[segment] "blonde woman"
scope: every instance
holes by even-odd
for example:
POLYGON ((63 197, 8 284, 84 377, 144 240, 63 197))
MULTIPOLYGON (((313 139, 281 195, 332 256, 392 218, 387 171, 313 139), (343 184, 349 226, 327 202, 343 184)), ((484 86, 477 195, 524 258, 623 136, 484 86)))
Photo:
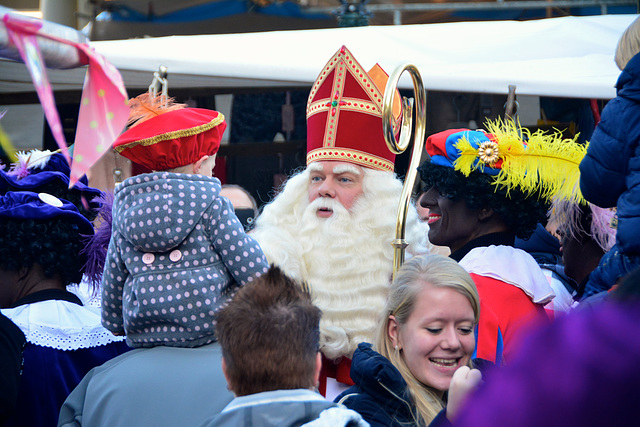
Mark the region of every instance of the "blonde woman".
POLYGON ((462 386, 449 396, 450 410, 446 417, 451 419, 465 393, 480 381, 480 371, 469 369, 475 346, 474 330, 479 318, 479 298, 475 285, 468 273, 452 259, 439 255, 425 255, 411 258, 398 271, 391 287, 384 314, 380 320, 376 340, 373 344, 361 343, 352 359, 351 376, 355 384, 336 399, 348 407, 357 411, 373 426, 388 426, 427 425, 444 409, 446 398, 456 372, 456 382, 462 386))

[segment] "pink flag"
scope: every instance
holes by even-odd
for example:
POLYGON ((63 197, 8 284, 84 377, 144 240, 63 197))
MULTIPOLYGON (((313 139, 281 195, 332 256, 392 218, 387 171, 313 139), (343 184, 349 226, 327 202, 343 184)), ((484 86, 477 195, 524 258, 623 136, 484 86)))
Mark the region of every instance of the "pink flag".
POLYGON ((113 143, 125 126, 129 115, 128 98, 120 72, 102 56, 87 45, 59 38, 52 35, 38 32, 42 25, 40 20, 30 19, 9 13, 4 16, 4 22, 11 41, 16 45, 24 62, 28 68, 56 142, 69 161, 69 156, 60 121, 55 104, 53 93, 46 74, 46 70, 37 42, 38 36, 50 39, 76 47, 82 57, 86 58, 89 64, 84 84, 74 147, 74 155, 71 163, 70 188, 100 159, 103 154, 109 151, 113 143))
POLYGON ((125 126, 129 116, 128 97, 120 74, 116 68, 88 46, 84 45, 77 45, 78 49, 82 51, 89 59, 89 65, 84 84, 75 139, 73 158, 70 177, 70 185, 72 185, 88 171, 110 148, 125 126))
POLYGON ((23 18, 7 13, 3 18, 10 41, 14 43, 18 50, 26 66, 30 73, 46 117, 55 140, 70 164, 71 163, 59 116, 55 103, 52 90, 48 79, 44 62, 38 46, 36 34, 43 23, 39 20, 23 18))

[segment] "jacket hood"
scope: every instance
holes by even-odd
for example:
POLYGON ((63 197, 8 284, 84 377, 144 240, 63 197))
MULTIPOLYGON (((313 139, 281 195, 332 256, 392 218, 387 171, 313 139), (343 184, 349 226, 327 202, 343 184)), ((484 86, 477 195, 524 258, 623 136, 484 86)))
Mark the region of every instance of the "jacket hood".
POLYGON ((522 239, 516 238, 514 246, 531 254, 538 263, 547 264, 556 264, 560 263, 562 259, 562 255, 560 251, 560 244, 559 240, 546 230, 542 224, 538 223, 535 232, 527 239, 522 239))
POLYGON ((113 217, 113 227, 137 250, 147 252, 165 252, 176 248, 190 234, 208 207, 215 200, 215 196, 205 201, 199 196, 205 193, 218 195, 220 190, 220 182, 217 178, 195 175, 164 172, 155 172, 129 178, 117 187, 114 194, 113 217))
POLYGON ((628 63, 620 75, 616 84, 616 87, 618 91, 618 96, 630 99, 640 103, 640 54, 636 54, 628 63))
POLYGON ((401 374, 389 360, 372 349, 372 345, 368 343, 360 343, 357 350, 354 353, 352 364, 351 375, 354 382, 364 389, 373 394, 377 393, 389 395, 396 395, 408 401, 410 397, 407 391, 407 385, 401 374))
POLYGON ((371 343, 360 343, 353 356, 351 368, 351 376, 355 385, 341 393, 335 400, 362 414, 364 419, 372 424, 393 426, 414 425, 413 402, 407 384, 401 374, 389 360, 372 349, 371 343))

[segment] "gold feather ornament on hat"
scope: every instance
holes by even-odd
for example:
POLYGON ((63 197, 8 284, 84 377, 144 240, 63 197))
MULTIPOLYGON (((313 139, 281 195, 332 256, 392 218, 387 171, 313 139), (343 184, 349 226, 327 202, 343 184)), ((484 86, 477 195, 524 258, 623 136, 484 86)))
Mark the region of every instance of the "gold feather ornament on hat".
POLYGON ((579 165, 586 152, 587 147, 577 142, 577 136, 572 139, 563 137, 560 131, 549 133, 539 130, 532 133, 511 119, 499 120, 486 122, 487 133, 493 135, 488 142, 483 142, 477 147, 471 144, 467 138, 460 138, 454 147, 461 153, 454 163, 454 168, 467 176, 474 170, 483 171, 485 167, 495 167, 500 171, 494 178, 494 184, 510 189, 517 188, 527 194, 540 193, 541 197, 549 200, 553 197, 577 202, 585 202, 579 188, 579 165))

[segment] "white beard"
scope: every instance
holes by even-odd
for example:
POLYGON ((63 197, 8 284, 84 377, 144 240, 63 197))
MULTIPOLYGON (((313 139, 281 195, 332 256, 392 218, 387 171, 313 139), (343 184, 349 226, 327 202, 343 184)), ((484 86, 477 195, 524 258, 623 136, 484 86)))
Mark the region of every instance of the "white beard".
MULTIPOLYGON (((280 195, 266 207, 258 219, 252 235, 260 244, 270 262, 280 266, 288 275, 308 283, 315 303, 323 312, 320 327, 321 336, 320 349, 329 360, 345 356, 350 358, 359 342, 372 342, 379 318, 383 313, 393 269, 394 250, 391 244, 395 237, 395 224, 402 183, 390 173, 366 170, 363 182, 363 191, 350 212, 334 199, 319 198, 309 203, 307 194, 308 172, 303 172, 291 178, 280 195), (321 218, 316 215, 318 207, 332 208, 334 214, 328 218, 321 218)), ((409 249, 415 254, 428 252, 427 225, 418 221, 417 214, 412 205, 407 218, 407 236, 415 237, 409 249)))

